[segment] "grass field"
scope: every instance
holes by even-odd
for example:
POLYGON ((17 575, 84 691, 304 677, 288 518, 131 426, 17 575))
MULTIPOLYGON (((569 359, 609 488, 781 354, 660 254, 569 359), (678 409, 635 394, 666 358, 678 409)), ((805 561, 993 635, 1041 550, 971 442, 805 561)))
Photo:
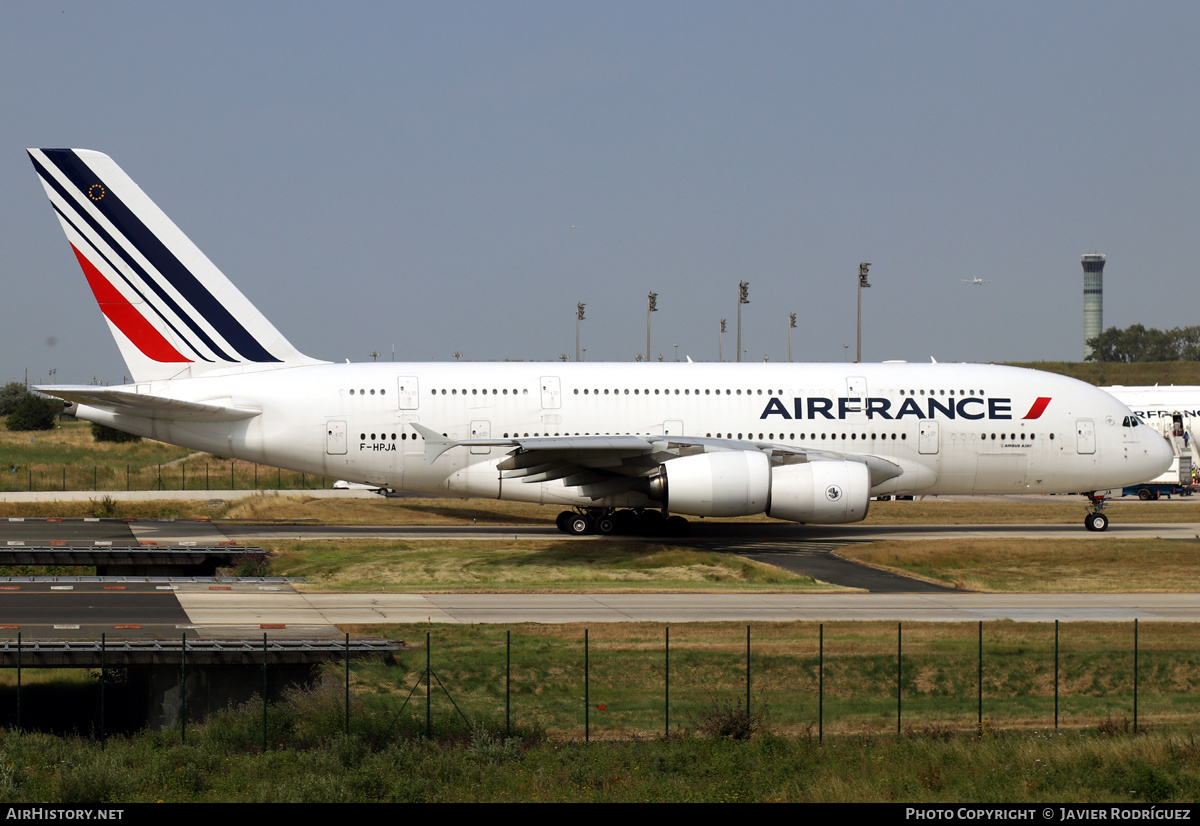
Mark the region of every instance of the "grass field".
POLYGON ((1175 593, 1200 591, 1200 541, 1188 542, 1107 537, 1103 539, 1083 538, 1055 542, 1051 548, 1045 542, 1022 540, 965 539, 900 542, 888 541, 843 548, 839 553, 848 559, 968 590, 979 591, 1037 593, 1175 593))
POLYGON ((768 591, 788 592, 838 590, 808 578, 738 556, 645 542, 614 540, 581 542, 564 538, 560 540, 512 539, 477 541, 390 541, 368 540, 269 543, 266 547, 275 555, 270 565, 274 574, 306 578, 309 582, 295 586, 300 590, 339 592, 566 592, 693 591, 697 592, 768 591))
MULTIPOLYGON (((268 543, 273 574, 307 578, 296 589, 321 592, 542 592, 815 592, 841 589, 733 554, 646 541, 618 540, 581 540, 505 539, 485 540, 321 540, 268 543)), ((1195 592, 1200 586, 1200 543, 1086 537, 1056 542, 1052 551, 1041 540, 941 540, 869 543, 843 547, 837 553, 852 560, 963 589, 988 592, 1141 593, 1195 592)))
MULTIPOLYGON (((744 709, 748 679, 751 705, 767 730, 793 737, 836 733, 885 735, 906 729, 964 731, 983 727, 995 730, 1133 726, 1135 701, 1134 632, 1133 623, 1072 623, 1059 626, 1056 655, 1055 625, 1006 622, 973 623, 811 622, 777 623, 687 623, 669 628, 649 623, 602 623, 585 630, 581 625, 529 625, 512 628, 401 626, 360 627, 354 633, 393 637, 422 645, 429 633, 431 665, 440 683, 432 702, 439 719, 453 728, 455 718, 502 720, 509 705, 514 726, 541 729, 558 739, 579 737, 620 738, 706 731, 722 709, 744 709), (505 680, 511 680, 511 699, 505 703, 505 680), (580 698, 589 696, 587 718, 580 698)), ((1139 728, 1189 726, 1198 720, 1192 699, 1200 684, 1200 628, 1190 623, 1143 623, 1138 631, 1137 714, 1139 728)), ((399 656, 397 664, 362 665, 352 679, 367 707, 382 711, 418 683, 426 659, 424 650, 399 656)), ((411 712, 424 721, 423 702, 411 712)))
MULTIPOLYGON (((71 805, 212 801, 282 802, 621 801, 723 802, 1192 803, 1200 793, 1200 759, 1193 697, 1200 686, 1200 629, 1191 624, 1144 623, 1138 642, 1138 734, 1133 734, 1133 636, 1130 624, 1088 623, 1054 626, 1004 622, 975 624, 906 624, 902 630, 894 623, 768 623, 746 627, 704 622, 670 629, 669 686, 666 629, 646 624, 608 625, 585 631, 577 626, 359 628, 421 643, 392 661, 354 664, 348 737, 340 668, 264 710, 257 698, 189 726, 185 744, 177 729, 110 738, 103 750, 95 739, 0 730, 0 802, 71 805), (435 679, 426 740, 424 634, 435 679), (751 686, 751 715, 743 715, 747 678, 751 686)), ((76 692, 96 691, 94 678, 76 682, 76 692)))
POLYGON ((163 802, 351 803, 356 802, 421 803, 478 802, 903 803, 1064 805, 1090 803, 1158 805, 1157 811, 1171 811, 1165 804, 1193 804, 1200 794, 1200 750, 1191 732, 1155 733, 1136 738, 1091 732, 1029 732, 975 735, 838 736, 819 744, 813 739, 767 735, 745 742, 711 737, 564 743, 478 731, 439 741, 404 739, 380 747, 362 735, 342 736, 317 722, 300 722, 299 712, 308 708, 297 701, 295 710, 273 715, 273 731, 307 745, 263 751, 254 744, 259 706, 231 713, 192 734, 185 745, 171 731, 110 739, 103 751, 95 741, 0 732, 0 803, 70 807, 163 802))
POLYGON ((94 442, 88 422, 62 421, 53 431, 13 432, 0 428, 0 491, 94 490, 98 491, 149 490, 303 489, 328 486, 333 481, 246 462, 205 454, 147 439, 131 443, 94 442))

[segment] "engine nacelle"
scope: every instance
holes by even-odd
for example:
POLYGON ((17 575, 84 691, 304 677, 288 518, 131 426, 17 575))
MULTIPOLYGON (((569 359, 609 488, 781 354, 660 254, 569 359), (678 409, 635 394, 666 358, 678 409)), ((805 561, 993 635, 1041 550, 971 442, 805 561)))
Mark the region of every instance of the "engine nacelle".
POLYGON ((859 521, 866 517, 870 498, 870 473, 866 464, 846 461, 822 461, 772 466, 767 455, 758 451, 735 450, 699 454, 672 459, 662 465, 660 475, 651 481, 651 498, 663 502, 670 512, 700 516, 740 516, 764 513, 773 518, 803 523, 835 524, 859 521))
POLYGON ((797 522, 824 524, 836 524, 860 521, 866 517, 870 499, 870 483, 869 470, 865 464, 845 461, 818 461, 814 462, 782 465, 773 467, 771 477, 771 495, 767 514, 773 518, 797 522))
POLYGON ((692 455, 669 460, 662 465, 661 475, 652 486, 652 497, 664 502, 670 512, 701 516, 733 516, 750 515, 764 512, 769 501, 771 482, 771 467, 767 455, 758 451, 733 450, 692 455))

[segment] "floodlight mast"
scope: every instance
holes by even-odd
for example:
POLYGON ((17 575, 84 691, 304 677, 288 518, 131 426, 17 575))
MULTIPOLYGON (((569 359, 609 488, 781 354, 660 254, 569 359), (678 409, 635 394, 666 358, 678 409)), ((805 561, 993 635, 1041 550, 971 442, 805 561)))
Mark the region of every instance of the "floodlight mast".
POLYGON ((658 294, 652 291, 648 295, 647 328, 647 344, 645 352, 647 361, 650 361, 651 343, 651 313, 657 312, 657 300, 658 294))
POLYGON ((857 327, 856 363, 861 363, 862 358, 861 347, 862 290, 871 286, 867 279, 869 267, 872 265, 868 262, 863 262, 859 264, 858 281, 857 327))
POLYGON ((749 304, 748 295, 748 281, 739 281, 739 288, 738 310, 737 329, 737 362, 742 362, 742 322, 741 318, 742 314, 741 310, 742 304, 749 304))
POLYGON ((581 302, 577 303, 576 320, 576 362, 581 361, 580 340, 580 322, 585 319, 585 303, 581 302))

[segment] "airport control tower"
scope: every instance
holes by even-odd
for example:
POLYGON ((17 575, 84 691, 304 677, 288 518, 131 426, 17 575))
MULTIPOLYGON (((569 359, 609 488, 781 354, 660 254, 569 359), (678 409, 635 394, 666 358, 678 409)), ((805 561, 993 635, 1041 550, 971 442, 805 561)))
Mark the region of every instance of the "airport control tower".
POLYGON ((1082 254, 1081 261, 1084 274, 1083 307, 1083 325, 1084 357, 1085 361, 1091 354, 1092 350, 1087 343, 1090 339, 1097 337, 1103 332, 1103 271, 1106 260, 1105 254, 1082 254))

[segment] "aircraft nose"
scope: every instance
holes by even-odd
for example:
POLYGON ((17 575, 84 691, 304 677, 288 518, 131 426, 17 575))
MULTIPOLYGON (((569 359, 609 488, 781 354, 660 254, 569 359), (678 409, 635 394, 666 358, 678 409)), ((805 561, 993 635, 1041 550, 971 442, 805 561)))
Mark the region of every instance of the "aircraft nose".
POLYGON ((1170 466, 1174 459, 1174 455, 1168 441, 1151 428, 1145 425, 1140 425, 1141 441, 1145 446, 1146 463, 1149 474, 1146 478, 1152 478, 1165 472, 1170 466))

